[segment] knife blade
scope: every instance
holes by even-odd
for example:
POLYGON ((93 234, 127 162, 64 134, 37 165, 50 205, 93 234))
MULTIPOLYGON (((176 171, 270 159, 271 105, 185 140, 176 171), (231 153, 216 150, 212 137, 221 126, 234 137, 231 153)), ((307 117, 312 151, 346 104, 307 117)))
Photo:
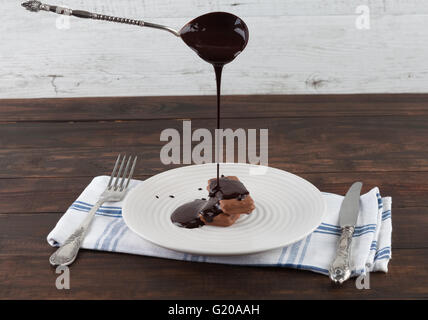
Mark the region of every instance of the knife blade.
POLYGON ((355 182, 349 189, 342 202, 339 213, 339 224, 341 228, 341 234, 336 253, 336 257, 329 270, 331 280, 337 283, 341 284, 349 278, 351 274, 350 261, 350 253, 352 238, 358 218, 359 210, 359 203, 362 184, 361 182, 355 182))
POLYGON ((362 183, 360 182, 355 182, 349 189, 345 196, 340 208, 339 215, 339 223, 342 228, 346 226, 353 226, 357 223, 359 207, 360 191, 361 193, 362 183))

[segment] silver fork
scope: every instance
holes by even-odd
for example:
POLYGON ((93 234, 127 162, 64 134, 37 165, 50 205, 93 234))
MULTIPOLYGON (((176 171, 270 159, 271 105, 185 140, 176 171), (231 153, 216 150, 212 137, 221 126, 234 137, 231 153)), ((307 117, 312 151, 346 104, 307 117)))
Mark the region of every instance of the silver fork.
POLYGON ((83 241, 95 214, 101 205, 105 202, 116 202, 120 201, 125 197, 129 183, 133 175, 137 159, 137 157, 134 158, 132 166, 129 172, 127 180, 126 178, 131 162, 132 156, 129 157, 127 163, 125 154, 123 157, 117 174, 115 174, 121 158, 119 153, 107 187, 101 195, 99 199, 89 212, 84 220, 80 225, 50 257, 49 261, 52 266, 60 265, 64 266, 69 265, 74 262, 83 241), (126 164, 125 170, 122 172, 125 162, 126 164))

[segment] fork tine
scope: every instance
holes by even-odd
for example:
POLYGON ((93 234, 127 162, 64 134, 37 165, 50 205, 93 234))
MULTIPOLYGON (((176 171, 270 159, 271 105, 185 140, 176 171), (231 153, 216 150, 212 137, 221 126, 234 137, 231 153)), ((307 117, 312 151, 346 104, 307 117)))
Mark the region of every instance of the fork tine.
POLYGON ((113 170, 108 184, 108 188, 112 187, 111 186, 112 181, 114 176, 116 172, 116 171, 120 158, 121 155, 119 154, 115 163, 114 169, 113 170))
POLYGON ((128 179, 125 186, 125 190, 127 188, 133 175, 137 160, 137 158, 139 157, 135 156, 132 167, 129 174, 128 179))
POLYGON ((128 159, 125 169, 123 173, 121 181, 119 186, 119 190, 121 191, 123 190, 123 186, 126 178, 132 157, 131 155, 128 159))
POLYGON ((124 156, 121 163, 118 173, 116 176, 113 188, 115 189, 113 190, 117 190, 117 187, 118 181, 120 178, 124 164, 125 163, 126 155, 124 155, 124 156))

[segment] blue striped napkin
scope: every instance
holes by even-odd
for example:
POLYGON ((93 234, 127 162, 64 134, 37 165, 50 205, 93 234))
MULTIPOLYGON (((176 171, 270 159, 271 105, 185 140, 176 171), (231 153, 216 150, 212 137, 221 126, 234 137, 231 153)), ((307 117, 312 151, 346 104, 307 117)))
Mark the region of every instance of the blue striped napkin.
MULTIPOLYGON (((322 224, 312 233, 300 241, 286 247, 255 254, 240 256, 202 256, 183 253, 170 250, 155 245, 132 232, 125 224, 122 218, 121 203, 106 203, 98 211, 82 246, 87 249, 127 253, 188 261, 257 266, 270 266, 285 267, 308 270, 327 275, 329 266, 334 259, 340 231, 338 224, 339 218, 339 211, 343 196, 327 193, 322 193, 327 203, 328 212, 322 224)), ((377 187, 360 197, 360 212, 352 244, 352 253, 351 262, 354 276, 368 272, 379 271, 387 272, 388 263, 391 257, 391 197, 382 198, 377 187)), ((94 179, 60 219, 55 227, 49 234, 47 238, 49 245, 58 246, 74 231, 97 200, 107 185, 109 177, 105 176, 99 176, 94 179)), ((134 179, 130 185, 130 189, 143 182, 134 179)))

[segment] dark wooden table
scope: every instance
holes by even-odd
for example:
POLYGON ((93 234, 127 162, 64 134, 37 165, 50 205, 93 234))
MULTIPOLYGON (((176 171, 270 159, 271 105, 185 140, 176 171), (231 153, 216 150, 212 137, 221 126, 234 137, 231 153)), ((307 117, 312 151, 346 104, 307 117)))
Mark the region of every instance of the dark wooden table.
POLYGON ((215 97, 166 97, 0 100, 0 299, 122 299, 126 298, 203 299, 277 299, 314 298, 318 299, 343 298, 428 298, 428 95, 325 95, 321 96, 234 96, 224 98, 223 127, 240 128, 269 128, 269 165, 303 176, 323 191, 344 194, 352 182, 362 179, 365 191, 378 185, 382 194, 393 197, 393 254, 389 272, 372 274, 370 278, 371 290, 357 290, 353 280, 338 288, 332 286, 327 277, 309 272, 277 268, 245 267, 186 262, 139 256, 83 250, 71 270, 71 289, 59 291, 55 288, 56 271, 48 265, 48 258, 53 251, 45 238, 62 214, 94 176, 108 174, 118 152, 137 153, 143 158, 136 171, 136 178, 143 179, 173 167, 161 165, 158 152, 164 143, 158 139, 163 128, 182 128, 182 119, 192 119, 192 128, 215 126, 215 97))

